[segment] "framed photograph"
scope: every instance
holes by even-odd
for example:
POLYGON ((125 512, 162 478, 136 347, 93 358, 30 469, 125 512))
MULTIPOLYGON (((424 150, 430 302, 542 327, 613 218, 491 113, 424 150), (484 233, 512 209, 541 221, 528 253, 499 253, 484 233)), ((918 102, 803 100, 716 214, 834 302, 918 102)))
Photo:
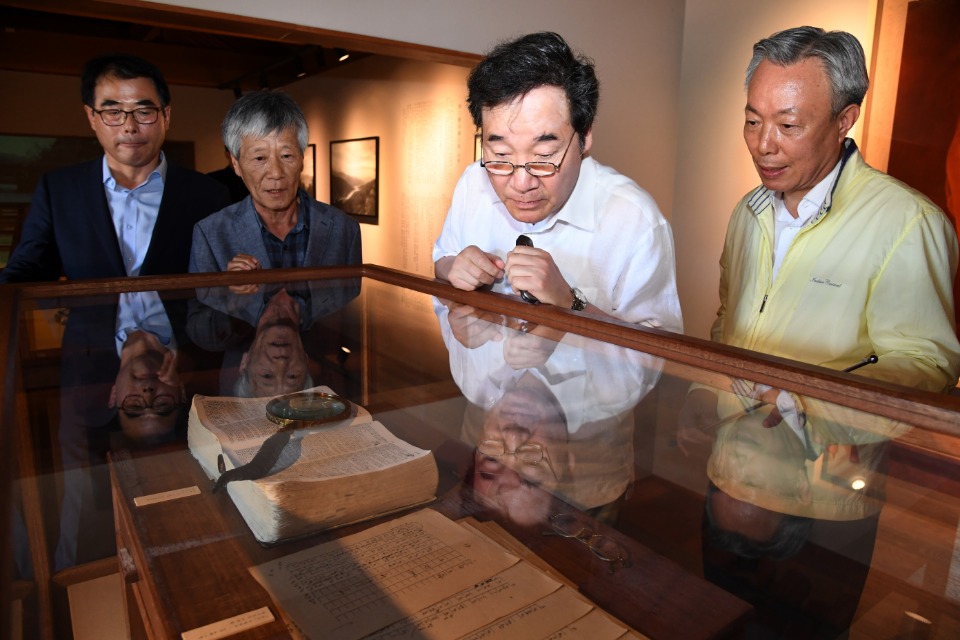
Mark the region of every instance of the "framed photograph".
POLYGON ((474 137, 474 161, 479 161, 482 157, 482 141, 481 134, 477 133, 474 137))
POLYGON ((330 141, 330 203, 362 223, 378 225, 379 140, 379 136, 357 139, 330 141))
POLYGON ((316 144, 308 144, 304 156, 304 162, 303 171, 301 175, 301 187, 311 195, 316 200, 316 144))

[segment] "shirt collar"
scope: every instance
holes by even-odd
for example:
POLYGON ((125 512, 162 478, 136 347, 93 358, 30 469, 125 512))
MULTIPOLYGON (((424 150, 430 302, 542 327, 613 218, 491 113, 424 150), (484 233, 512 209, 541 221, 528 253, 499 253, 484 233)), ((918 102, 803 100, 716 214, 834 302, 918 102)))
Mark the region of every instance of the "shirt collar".
MULTIPOLYGON (((298 234, 305 229, 309 229, 309 205, 306 192, 302 190, 298 190, 298 215, 297 222, 293 229, 288 233, 293 234, 298 234)), ((253 210, 256 221, 262 231, 268 231, 253 202, 252 197, 248 197, 249 201, 249 205, 253 210)))
MULTIPOLYGON (((167 174, 168 166, 164 153, 161 151, 159 158, 160 158, 158 165, 150 174, 144 182, 136 187, 137 188, 159 178, 161 186, 165 183, 167 174)), ((102 159, 102 177, 103 183, 108 189, 117 190, 118 186, 116 180, 112 174, 107 162, 107 157, 105 153, 102 159)))
MULTIPOLYGON (((819 219, 829 212, 832 206, 834 192, 835 192, 844 168, 849 159, 859 150, 854 139, 846 138, 842 157, 833 170, 815 189, 826 183, 828 187, 820 203, 816 204, 819 208, 815 218, 819 219)), ((759 215, 767 206, 772 205, 774 198, 778 196, 771 190, 761 185, 750 194, 747 203, 754 214, 759 215)))
POLYGON ((798 206, 798 215, 795 220, 783 204, 783 192, 776 192, 774 197, 777 204, 776 210, 779 218, 796 226, 804 226, 817 215, 831 190, 840 171, 842 160, 838 160, 833 169, 802 198, 798 206))

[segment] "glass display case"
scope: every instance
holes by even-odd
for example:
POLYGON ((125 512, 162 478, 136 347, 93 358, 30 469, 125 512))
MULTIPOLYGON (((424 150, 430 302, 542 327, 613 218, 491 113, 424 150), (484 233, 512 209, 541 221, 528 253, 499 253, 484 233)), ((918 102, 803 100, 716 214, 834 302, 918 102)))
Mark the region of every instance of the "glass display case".
MULTIPOLYGON (((441 282, 367 265, 361 267, 218 274, 0 287, 3 381, 4 511, 3 633, 10 637, 66 637, 111 620, 132 637, 318 637, 256 576, 258 569, 349 541, 425 508, 457 523, 472 522, 617 623, 615 637, 954 638, 960 633, 957 525, 960 518, 960 399, 881 384, 856 374, 870 359, 838 372, 488 293, 459 291, 441 282), (235 487, 284 474, 308 449, 303 433, 290 433, 263 470, 214 492, 214 480, 225 468, 249 462, 258 452, 203 463, 196 442, 205 399, 256 406, 309 388, 342 398, 336 409, 375 423, 436 462, 436 488, 427 504, 362 515, 265 544, 252 532, 235 487), (757 384, 801 398, 804 419, 787 418, 757 399, 757 384)), ((573 621, 552 620, 536 626, 539 637, 575 637, 573 621)), ((318 407, 285 401, 269 405, 297 421, 318 407)), ((371 576, 375 600, 388 607, 396 595, 371 576)), ((326 586, 337 585, 340 574, 331 570, 315 578, 326 586)), ((320 415, 304 432, 326 429, 329 419, 320 415)), ((372 616, 358 605, 349 616, 372 616)))

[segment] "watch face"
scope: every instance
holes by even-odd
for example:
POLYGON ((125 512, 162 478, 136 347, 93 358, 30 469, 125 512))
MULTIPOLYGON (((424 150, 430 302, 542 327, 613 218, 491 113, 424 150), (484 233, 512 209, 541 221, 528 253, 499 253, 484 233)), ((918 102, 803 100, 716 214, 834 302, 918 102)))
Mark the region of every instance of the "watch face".
POLYGON ((286 427, 298 427, 315 425, 346 418, 350 410, 350 402, 338 396, 314 391, 304 391, 274 398, 267 403, 266 410, 267 418, 276 424, 286 427))
POLYGON ((573 295, 573 301, 571 309, 577 311, 581 311, 585 309, 587 304, 587 301, 583 293, 577 288, 574 288, 570 290, 573 295))

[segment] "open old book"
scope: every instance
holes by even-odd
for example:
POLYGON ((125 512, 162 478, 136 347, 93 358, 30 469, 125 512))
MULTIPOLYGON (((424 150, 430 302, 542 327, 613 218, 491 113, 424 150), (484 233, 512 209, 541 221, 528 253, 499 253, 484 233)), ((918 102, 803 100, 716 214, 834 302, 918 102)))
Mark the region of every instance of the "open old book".
MULTIPOLYGON (((396 437, 361 407, 354 405, 343 420, 293 431, 279 458, 267 475, 257 480, 237 480, 226 485, 226 489, 258 541, 267 545, 393 512, 434 499, 438 483, 437 465, 431 452, 413 446, 396 437)), ((267 418, 265 408, 270 398, 211 397, 195 395, 188 420, 188 446, 208 477, 219 478, 218 458, 222 453, 224 466, 228 470, 249 462, 266 439, 280 428, 267 418)), ((333 394, 329 388, 318 387, 316 391, 333 394)))

